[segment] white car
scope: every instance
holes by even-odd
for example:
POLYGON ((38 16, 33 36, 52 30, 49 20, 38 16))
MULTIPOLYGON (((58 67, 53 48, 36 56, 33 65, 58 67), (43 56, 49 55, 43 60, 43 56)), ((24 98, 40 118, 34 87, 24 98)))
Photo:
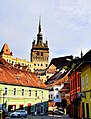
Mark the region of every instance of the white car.
POLYGON ((16 117, 20 118, 21 117, 25 117, 26 119, 27 115, 27 111, 25 110, 16 110, 16 111, 10 114, 10 116, 11 118, 16 117))

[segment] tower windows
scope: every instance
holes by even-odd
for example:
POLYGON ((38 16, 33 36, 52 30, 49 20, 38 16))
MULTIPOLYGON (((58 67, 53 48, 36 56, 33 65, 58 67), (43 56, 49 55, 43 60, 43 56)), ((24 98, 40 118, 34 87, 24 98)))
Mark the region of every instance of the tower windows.
POLYGON ((36 64, 33 65, 36 66, 36 64))
POLYGON ((39 55, 39 52, 37 52, 36 55, 39 55))
POLYGON ((43 52, 41 52, 41 56, 43 56, 43 52))

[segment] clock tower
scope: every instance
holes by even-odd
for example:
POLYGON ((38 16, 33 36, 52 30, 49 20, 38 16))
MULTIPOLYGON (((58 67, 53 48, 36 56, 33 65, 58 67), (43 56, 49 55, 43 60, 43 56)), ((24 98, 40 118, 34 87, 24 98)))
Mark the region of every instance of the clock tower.
POLYGON ((32 62, 34 66, 33 66, 35 71, 38 70, 42 70, 47 68, 49 61, 49 53, 48 42, 47 40, 44 44, 43 39, 43 35, 41 29, 41 16, 39 19, 39 25, 38 29, 37 40, 35 40, 32 42, 31 57, 31 62, 32 62))

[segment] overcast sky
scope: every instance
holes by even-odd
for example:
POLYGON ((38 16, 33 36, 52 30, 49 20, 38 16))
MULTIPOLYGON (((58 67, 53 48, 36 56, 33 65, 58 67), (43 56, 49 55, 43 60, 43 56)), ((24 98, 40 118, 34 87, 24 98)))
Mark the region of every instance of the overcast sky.
POLYGON ((91 0, 0 0, 0 51, 5 43, 7 43, 10 49, 13 53, 13 56, 16 57, 23 59, 30 60, 30 52, 32 45, 33 40, 36 39, 38 31, 39 16, 41 15, 42 30, 43 36, 43 41, 45 42, 47 38, 50 52, 50 61, 52 58, 59 57, 68 55, 79 56, 80 56, 81 50, 82 48, 83 54, 84 54, 91 49, 91 0))

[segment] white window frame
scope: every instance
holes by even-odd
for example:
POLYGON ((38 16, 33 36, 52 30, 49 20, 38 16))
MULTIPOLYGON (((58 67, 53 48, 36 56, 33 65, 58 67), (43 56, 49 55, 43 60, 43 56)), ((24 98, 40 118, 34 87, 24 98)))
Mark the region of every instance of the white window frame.
POLYGON ((38 97, 38 92, 39 91, 35 90, 35 97, 38 97))
POLYGON ((33 91, 29 90, 29 95, 30 97, 32 93, 31 92, 33 91))
POLYGON ((84 78, 83 76, 81 81, 82 87, 82 91, 84 88, 84 78))
POLYGON ((6 86, 4 89, 4 94, 7 95, 8 89, 6 86))
POLYGON ((88 88, 88 75, 85 76, 86 82, 86 88, 88 88))
POLYGON ((24 89, 22 89, 22 96, 24 96, 24 89))
POLYGON ((13 93, 15 97, 16 94, 16 88, 14 88, 13 93))

